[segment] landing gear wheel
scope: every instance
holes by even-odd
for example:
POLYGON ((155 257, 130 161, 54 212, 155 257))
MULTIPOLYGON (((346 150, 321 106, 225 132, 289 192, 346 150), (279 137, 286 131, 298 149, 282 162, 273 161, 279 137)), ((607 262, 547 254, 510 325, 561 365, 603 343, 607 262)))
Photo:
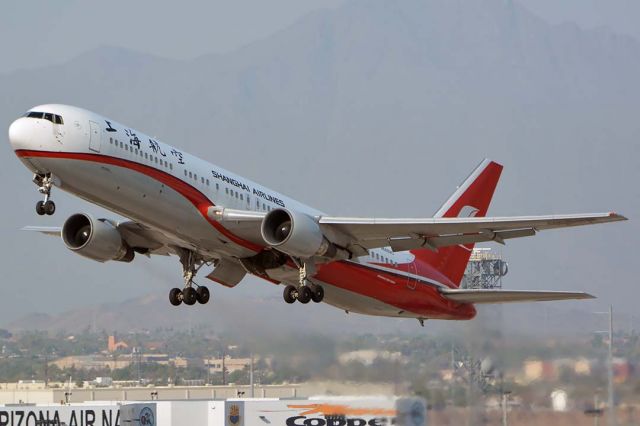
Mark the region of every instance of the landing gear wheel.
POLYGON ((201 304, 205 304, 209 301, 210 297, 210 293, 207 287, 203 286, 200 286, 196 291, 196 296, 197 302, 201 304))
POLYGON ((183 301, 185 304, 190 306, 195 304, 197 301, 197 294, 195 289, 191 287, 187 287, 182 291, 183 301))
POLYGON ((36 212, 37 214, 42 216, 43 215, 46 213, 45 206, 43 205, 45 205, 44 201, 41 200, 36 203, 36 212))
POLYGON ((315 303, 321 303, 324 297, 324 290, 322 286, 320 285, 314 285, 312 290, 311 293, 311 300, 315 303))
POLYGON ((291 304, 295 303, 296 299, 297 291, 296 287, 292 285, 287 285, 284 290, 283 295, 284 301, 289 304, 291 304))
POLYGON ((182 292, 183 291, 178 288, 173 288, 172 290, 171 288, 169 295, 169 299, 170 303, 174 306, 179 306, 182 302, 183 301, 182 296, 182 292))
POLYGON ((50 200, 49 200, 45 202, 44 201, 43 209, 44 207, 44 212, 48 215, 52 215, 55 213, 56 207, 54 202, 50 200))
POLYGON ((312 294, 311 289, 307 286, 302 286, 298 288, 298 296, 297 298, 300 303, 307 304, 311 300, 312 294))

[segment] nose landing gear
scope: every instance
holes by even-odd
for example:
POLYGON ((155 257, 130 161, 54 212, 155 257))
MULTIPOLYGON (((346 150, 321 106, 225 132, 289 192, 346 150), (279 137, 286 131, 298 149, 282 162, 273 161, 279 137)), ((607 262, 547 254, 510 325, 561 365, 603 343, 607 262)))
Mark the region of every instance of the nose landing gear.
POLYGON ((35 174, 33 178, 33 182, 38 186, 38 191, 44 195, 44 200, 38 201, 36 204, 36 213, 39 215, 54 215, 56 208, 55 203, 50 199, 52 186, 53 186, 53 179, 51 173, 45 174, 35 174))
POLYGON ((174 306, 178 306, 184 302, 186 305, 191 306, 197 303, 202 304, 207 304, 210 298, 210 293, 207 287, 197 285, 193 280, 197 272, 205 263, 203 260, 192 251, 185 250, 180 253, 180 259, 183 269, 183 275, 185 284, 183 289, 175 288, 171 289, 169 293, 169 301, 174 306))

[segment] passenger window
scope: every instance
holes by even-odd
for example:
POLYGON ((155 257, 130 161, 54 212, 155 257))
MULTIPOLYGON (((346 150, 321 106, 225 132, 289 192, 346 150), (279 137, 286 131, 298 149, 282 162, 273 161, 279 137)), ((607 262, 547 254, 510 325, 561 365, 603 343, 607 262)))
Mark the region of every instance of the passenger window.
POLYGON ((127 145, 125 145, 125 150, 128 151, 129 151, 129 146, 127 145))
POLYGON ((110 144, 113 144, 113 139, 114 138, 110 137, 110 144))
POLYGON ((197 174, 194 173, 194 178, 197 182, 198 176, 197 178, 197 174))
POLYGON ((169 166, 170 170, 174 170, 173 169, 172 163, 169 163, 169 166))
POLYGON ((123 142, 120 142, 120 148, 122 149, 124 147, 123 142))
POLYGON ((138 151, 136 148, 135 153, 137 155, 138 155, 138 151))
POLYGON ((157 165, 158 163, 158 157, 154 157, 154 160, 157 165))
POLYGON ((204 184, 204 179, 205 178, 201 177, 201 184, 204 184))
POLYGON ((146 160, 147 158, 148 160, 148 153, 145 152, 144 156, 146 160))
POLYGON ((191 178, 193 177, 192 172, 189 171, 188 174, 190 179, 191 178))
POLYGON ((236 190, 235 195, 236 200, 238 197, 239 199, 239 194, 236 190))
POLYGON ((209 179, 206 179, 206 185, 209 186, 210 186, 210 182, 209 179))
POLYGON ((225 193, 228 194, 229 192, 228 188, 225 188, 225 193))
POLYGON ((220 184, 216 183, 216 190, 219 190, 219 185, 220 184))
POLYGON ((240 200, 243 200, 243 194, 240 194, 240 200))

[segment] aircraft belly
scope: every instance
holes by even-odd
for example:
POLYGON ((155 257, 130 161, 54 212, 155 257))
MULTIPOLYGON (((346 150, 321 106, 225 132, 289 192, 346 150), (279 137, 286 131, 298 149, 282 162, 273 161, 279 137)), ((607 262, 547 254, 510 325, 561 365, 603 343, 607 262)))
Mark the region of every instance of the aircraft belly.
POLYGON ((108 164, 100 164, 89 161, 52 158, 39 158, 40 162, 44 163, 61 181, 61 188, 91 202, 136 221, 157 229, 169 237, 174 237, 183 245, 191 245, 200 250, 235 256, 246 256, 254 253, 236 244, 231 244, 207 221, 193 204, 179 192, 147 175, 126 168, 108 164))
POLYGON ((415 315, 401 310, 376 299, 343 289, 324 282, 320 282, 324 289, 325 293, 323 302, 349 312, 369 315, 395 317, 415 317, 415 315))

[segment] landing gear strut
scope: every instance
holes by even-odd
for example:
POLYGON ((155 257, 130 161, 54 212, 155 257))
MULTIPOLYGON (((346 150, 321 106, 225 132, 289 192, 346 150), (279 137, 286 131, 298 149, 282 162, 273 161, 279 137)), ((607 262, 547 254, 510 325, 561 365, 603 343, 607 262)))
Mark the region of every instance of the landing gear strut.
POLYGON ((205 263, 202 259, 193 252, 188 250, 182 250, 180 253, 180 259, 183 269, 183 276, 185 284, 183 289, 175 288, 171 289, 169 293, 169 300, 172 305, 178 306, 184 302, 186 305, 191 306, 197 303, 202 304, 206 304, 210 298, 210 293, 207 287, 196 284, 193 280, 197 272, 205 263))
POLYGON ((321 285, 311 282, 308 278, 308 272, 315 272, 315 264, 308 262, 303 262, 294 259, 294 261, 299 268, 299 282, 298 286, 290 285, 292 284, 286 286, 283 293, 283 298, 286 303, 293 304, 296 300, 301 303, 306 304, 312 301, 315 303, 320 303, 324 297, 324 290, 321 285))
POLYGON ((36 204, 36 213, 39 215, 54 215, 56 208, 55 203, 50 199, 52 186, 53 186, 53 179, 51 173, 45 174, 34 174, 33 181, 38 187, 39 192, 44 195, 44 200, 38 201, 36 204))

